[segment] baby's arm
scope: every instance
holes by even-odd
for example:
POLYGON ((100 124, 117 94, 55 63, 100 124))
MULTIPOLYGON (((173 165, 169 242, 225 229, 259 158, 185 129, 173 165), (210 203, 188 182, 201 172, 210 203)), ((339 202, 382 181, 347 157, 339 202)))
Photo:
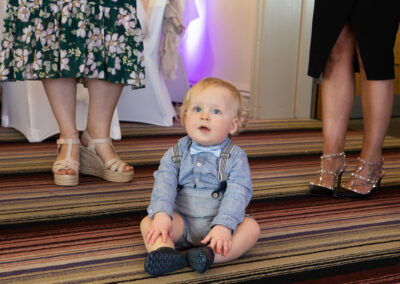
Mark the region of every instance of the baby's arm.
POLYGON ((150 204, 147 209, 149 219, 147 223, 146 230, 143 235, 145 243, 148 244, 153 245, 161 235, 163 244, 167 241, 168 237, 172 240, 173 232, 173 226, 172 219, 174 215, 173 210, 177 191, 178 177, 179 172, 177 167, 172 161, 172 148, 170 148, 161 159, 159 168, 154 174, 155 179, 150 204))
MULTIPOLYGON (((229 177, 227 181, 227 187, 220 205, 217 216, 214 219, 211 226, 212 228, 209 235, 211 234, 210 244, 211 246, 212 239, 217 237, 221 238, 222 235, 224 240, 223 244, 225 244, 225 240, 231 240, 226 242, 227 246, 223 245, 223 253, 229 252, 230 248, 229 242, 232 240, 232 233, 234 233, 237 227, 243 220, 246 208, 250 201, 252 194, 252 186, 250 169, 246 153, 239 148, 234 152, 227 165, 227 173, 229 177), (216 229, 216 226, 225 228, 223 234, 220 228, 216 229), (227 236, 229 231, 229 239, 227 236)), ((219 254, 217 244, 215 252, 219 254)))
POLYGON ((172 161, 172 148, 170 148, 164 155, 160 161, 160 165, 158 169, 154 174, 154 184, 152 192, 150 204, 147 209, 148 215, 150 218, 154 218, 155 214, 159 212, 163 212, 170 216, 170 218, 173 218, 173 210, 176 197, 177 193, 178 177, 179 172, 177 167, 172 161))

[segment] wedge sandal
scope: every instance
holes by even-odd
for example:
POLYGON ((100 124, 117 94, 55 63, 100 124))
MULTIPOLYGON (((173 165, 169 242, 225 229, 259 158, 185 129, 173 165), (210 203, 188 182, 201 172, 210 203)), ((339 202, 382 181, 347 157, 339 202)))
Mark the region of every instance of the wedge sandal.
POLYGON ((124 166, 128 166, 128 164, 119 159, 113 146, 110 138, 97 138, 95 139, 91 138, 87 132, 84 132, 82 136, 86 137, 88 141, 88 146, 86 147, 81 144, 80 149, 80 161, 81 159, 80 172, 83 174, 99 177, 105 180, 112 182, 129 182, 133 180, 134 171, 123 172, 124 166), (96 144, 102 144, 104 143, 109 143, 114 151, 115 157, 104 163, 96 151, 96 144))
POLYGON ((75 144, 80 144, 80 139, 65 139, 61 138, 57 140, 57 155, 60 153, 61 145, 66 144, 67 146, 67 153, 65 159, 54 162, 53 166, 52 171, 54 175, 54 180, 56 185, 65 186, 73 186, 78 185, 79 181, 79 170, 80 162, 72 159, 71 160, 72 146, 75 144), (58 174, 57 172, 61 170, 74 170, 76 174, 58 174))

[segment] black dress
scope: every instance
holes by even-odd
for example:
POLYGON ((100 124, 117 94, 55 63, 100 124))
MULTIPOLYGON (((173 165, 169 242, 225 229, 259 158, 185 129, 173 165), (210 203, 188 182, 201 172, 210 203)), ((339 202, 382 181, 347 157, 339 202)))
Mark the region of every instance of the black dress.
MULTIPOLYGON (((349 22, 354 32, 366 74, 368 80, 385 80, 394 78, 394 55, 393 50, 400 19, 400 0, 315 0, 309 63, 308 75, 318 78, 323 71, 330 52, 345 24, 349 22)), ((355 71, 359 70, 357 60, 355 60, 355 71)))

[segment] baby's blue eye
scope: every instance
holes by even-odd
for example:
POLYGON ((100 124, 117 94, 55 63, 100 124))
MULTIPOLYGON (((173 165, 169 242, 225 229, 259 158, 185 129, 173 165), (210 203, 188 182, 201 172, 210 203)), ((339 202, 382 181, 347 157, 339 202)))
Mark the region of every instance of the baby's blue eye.
POLYGON ((212 113, 217 115, 221 113, 222 112, 218 109, 214 109, 213 108, 212 113))
POLYGON ((197 106, 192 109, 196 112, 201 112, 201 108, 197 106))

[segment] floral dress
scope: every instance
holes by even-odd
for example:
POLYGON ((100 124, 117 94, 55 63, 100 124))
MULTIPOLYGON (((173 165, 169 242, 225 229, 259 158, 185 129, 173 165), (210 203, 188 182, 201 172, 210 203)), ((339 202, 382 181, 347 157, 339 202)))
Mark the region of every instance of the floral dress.
POLYGON ((4 23, 4 32, 0 47, 0 81, 31 80, 50 79, 64 77, 74 77, 82 81, 93 78, 100 79, 119 84, 130 85, 134 88, 144 87, 145 79, 143 49, 143 34, 137 17, 136 0, 8 0, 4 23))

